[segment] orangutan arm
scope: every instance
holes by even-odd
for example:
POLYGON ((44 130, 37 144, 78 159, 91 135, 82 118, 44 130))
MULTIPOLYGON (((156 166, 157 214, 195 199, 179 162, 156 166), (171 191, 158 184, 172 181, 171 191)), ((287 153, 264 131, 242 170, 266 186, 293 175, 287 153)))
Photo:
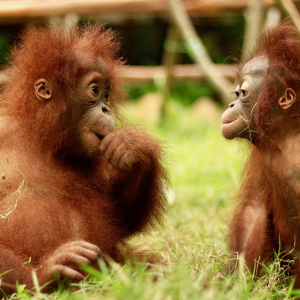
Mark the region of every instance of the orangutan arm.
POLYGON ((233 215, 230 226, 229 241, 229 247, 231 251, 243 257, 248 268, 253 272, 256 262, 269 259, 273 252, 274 231, 273 216, 269 206, 272 201, 273 193, 272 186, 268 180, 267 173, 260 154, 254 147, 249 159, 249 163, 244 171, 244 181, 241 187, 238 195, 239 203, 233 215))
POLYGON ((251 272, 253 271, 257 262, 261 262, 265 257, 265 250, 268 233, 268 217, 266 207, 257 199, 259 201, 252 201, 241 207, 236 210, 230 226, 230 239, 229 244, 231 252, 235 252, 238 256, 243 258, 247 266, 251 272))
POLYGON ((167 181, 167 174, 160 162, 163 152, 158 142, 147 134, 136 128, 129 125, 110 134, 103 139, 100 150, 104 154, 106 158, 117 172, 114 176, 113 180, 114 188, 113 190, 120 202, 120 207, 122 210, 129 231, 134 232, 138 231, 147 223, 151 223, 156 220, 160 220, 166 203, 165 202, 164 185, 167 181))

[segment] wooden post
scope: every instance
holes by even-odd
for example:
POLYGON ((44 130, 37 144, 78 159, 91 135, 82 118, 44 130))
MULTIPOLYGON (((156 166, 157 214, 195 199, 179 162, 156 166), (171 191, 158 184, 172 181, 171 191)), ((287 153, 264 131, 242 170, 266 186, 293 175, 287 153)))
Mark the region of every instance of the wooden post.
POLYGON ((258 44, 258 41, 262 33, 263 24, 264 18, 264 4, 262 0, 251 0, 247 9, 245 13, 245 30, 243 46, 241 58, 241 61, 245 61, 250 50, 254 52, 258 44))
POLYGON ((220 95, 223 101, 228 103, 230 94, 229 92, 229 88, 231 84, 219 71, 215 66, 213 62, 207 52, 192 23, 187 13, 183 4, 180 0, 168 0, 169 2, 171 15, 183 41, 185 41, 187 49, 189 54, 196 64, 203 72, 207 80, 220 95))
POLYGON ((290 16, 294 25, 298 30, 300 33, 300 16, 299 12, 293 2, 294 1, 288 0, 278 0, 276 1, 281 10, 287 15, 290 16))
POLYGON ((173 70, 173 66, 177 63, 179 52, 178 54, 179 33, 176 26, 171 22, 168 29, 167 36, 164 42, 164 50, 162 58, 162 65, 166 67, 165 80, 162 89, 163 102, 162 107, 161 115, 164 116, 166 111, 166 106, 169 99, 172 86, 173 75, 172 74, 173 70))
POLYGON ((272 7, 267 10, 265 23, 264 25, 264 29, 266 30, 270 28, 276 27, 280 22, 281 18, 281 11, 276 7, 272 7))

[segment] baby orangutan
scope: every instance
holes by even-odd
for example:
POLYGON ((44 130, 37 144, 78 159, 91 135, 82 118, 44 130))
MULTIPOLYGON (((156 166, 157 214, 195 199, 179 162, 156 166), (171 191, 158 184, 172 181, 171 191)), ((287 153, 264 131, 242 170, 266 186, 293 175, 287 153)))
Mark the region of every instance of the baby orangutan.
POLYGON ((29 29, 22 37, 21 44, 13 50, 9 65, 6 69, 8 81, 0 95, 0 216, 0 259, 1 289, 7 293, 13 292, 17 282, 33 288, 32 269, 35 269, 40 287, 51 281, 47 288, 56 287, 58 280, 65 279, 75 282, 85 277, 79 265, 91 265, 97 268, 97 257, 109 257, 119 263, 124 261, 123 250, 127 250, 126 256, 138 255, 127 244, 128 237, 151 228, 162 219, 166 204, 165 187, 168 181, 167 174, 162 164, 163 151, 160 143, 136 127, 125 126, 115 130, 114 119, 119 120, 118 108, 125 97, 121 82, 123 62, 118 56, 119 46, 114 33, 98 25, 77 29, 51 28, 47 26, 29 29))
MULTIPOLYGON (((244 171, 243 182, 238 195, 239 202, 233 217, 230 227, 229 245, 231 251, 243 256, 250 271, 254 271, 255 263, 272 261, 273 253, 280 250, 286 255, 289 251, 297 261, 293 270, 296 275, 295 287, 300 288, 300 267, 299 263, 300 253, 300 92, 300 36, 296 29, 291 26, 285 22, 268 32, 254 56, 243 66, 237 79, 238 85, 235 91, 236 99, 222 115, 222 133, 226 139, 241 138, 249 140, 252 144, 252 151, 244 171)), ((261 269, 257 263, 256 270, 261 269)))

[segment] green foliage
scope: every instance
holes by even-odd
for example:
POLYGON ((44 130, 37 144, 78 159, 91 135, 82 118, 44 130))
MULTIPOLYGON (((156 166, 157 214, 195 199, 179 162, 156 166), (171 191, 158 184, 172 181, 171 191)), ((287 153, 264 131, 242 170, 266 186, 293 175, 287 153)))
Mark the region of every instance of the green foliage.
MULTIPOLYGON (((252 299, 292 299, 298 291, 293 291, 290 278, 278 254, 271 265, 264 265, 264 272, 258 278, 246 270, 243 265, 233 274, 228 274, 229 265, 237 263, 228 253, 226 245, 226 225, 230 216, 232 199, 237 189, 244 160, 245 147, 236 141, 229 142, 222 138, 218 124, 214 124, 200 115, 195 117, 185 108, 177 102, 170 102, 167 116, 160 126, 147 124, 148 130, 168 142, 170 157, 168 167, 172 176, 172 190, 169 194, 169 207, 164 226, 143 237, 137 237, 131 242, 137 247, 148 248, 161 255, 164 264, 155 266, 149 269, 145 263, 137 263, 134 267, 129 263, 123 266, 113 263, 108 267, 100 262, 102 272, 85 267, 85 271, 92 275, 82 282, 49 295, 36 294, 36 299, 105 299, 112 300, 155 299, 174 300, 225 299, 235 300, 252 299)), ((20 285, 18 292, 12 299, 28 299, 28 296, 20 285)))
POLYGON ((147 93, 153 92, 157 92, 158 90, 156 86, 154 85, 140 85, 138 86, 131 86, 128 88, 129 94, 129 96, 130 100, 135 101, 136 101, 140 98, 147 93))
MULTIPOLYGON (((195 100, 201 97, 214 97, 215 93, 212 87, 204 83, 200 84, 191 82, 184 83, 178 83, 174 85, 172 89, 171 96, 174 100, 180 102, 184 106, 188 106, 192 104, 195 100)), ((129 96, 131 100, 136 101, 144 95, 144 94, 152 92, 157 92, 160 90, 154 85, 140 85, 138 86, 132 86, 128 89, 129 91, 129 96)))
POLYGON ((7 46, 9 39, 7 35, 5 34, 0 34, 0 64, 6 61, 5 60, 4 58, 7 54, 7 46))
POLYGON ((200 84, 190 83, 188 82, 184 84, 176 84, 176 86, 174 86, 173 93, 173 99, 181 103, 185 106, 189 106, 190 105, 197 99, 201 97, 214 97, 215 95, 213 88, 208 85, 204 83, 200 84))

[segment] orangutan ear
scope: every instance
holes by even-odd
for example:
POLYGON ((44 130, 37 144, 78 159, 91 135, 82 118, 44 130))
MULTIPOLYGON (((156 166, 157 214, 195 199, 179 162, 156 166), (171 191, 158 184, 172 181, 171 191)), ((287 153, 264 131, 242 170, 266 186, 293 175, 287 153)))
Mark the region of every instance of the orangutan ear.
POLYGON ((37 80, 34 85, 35 93, 36 96, 39 100, 44 101, 49 100, 52 98, 52 94, 51 83, 46 79, 42 78, 42 79, 37 80))
POLYGON ((280 108, 284 109, 288 109, 289 108, 293 105, 296 100, 296 94, 294 90, 290 88, 288 88, 284 91, 284 95, 283 96, 279 98, 278 103, 280 107, 280 108))

